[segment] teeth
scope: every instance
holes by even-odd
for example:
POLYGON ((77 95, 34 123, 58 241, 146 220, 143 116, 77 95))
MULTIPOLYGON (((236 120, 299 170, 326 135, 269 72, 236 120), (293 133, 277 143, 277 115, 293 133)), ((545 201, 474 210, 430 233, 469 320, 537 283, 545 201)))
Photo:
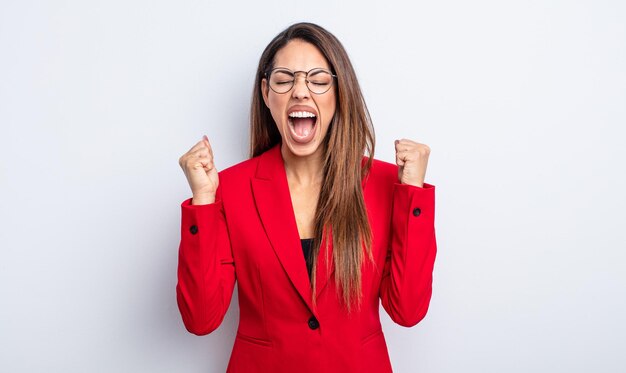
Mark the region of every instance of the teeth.
POLYGON ((295 112, 289 113, 289 117, 294 118, 308 118, 315 117, 315 114, 311 113, 312 112, 301 111, 297 111, 295 112))

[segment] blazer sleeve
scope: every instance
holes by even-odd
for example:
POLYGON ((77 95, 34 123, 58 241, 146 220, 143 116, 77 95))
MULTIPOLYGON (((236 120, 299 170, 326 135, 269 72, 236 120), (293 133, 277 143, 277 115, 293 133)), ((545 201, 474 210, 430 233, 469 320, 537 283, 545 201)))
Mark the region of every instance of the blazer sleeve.
POLYGON ((229 306, 231 300, 236 277, 235 266, 230 243, 222 199, 218 189, 215 203, 207 205, 191 205, 191 198, 181 204, 182 213, 181 238, 179 249, 178 274, 178 282, 176 288, 178 307, 185 326, 189 332, 198 335, 204 335, 210 333, 220 325, 229 306))
POLYGON ((436 243, 434 223, 435 193, 435 187, 430 184, 424 183, 422 188, 409 185, 399 184, 394 184, 390 244, 382 274, 380 293, 382 305, 393 321, 400 325, 408 327, 413 326, 423 319, 427 312, 432 294, 432 276, 436 252, 436 243))

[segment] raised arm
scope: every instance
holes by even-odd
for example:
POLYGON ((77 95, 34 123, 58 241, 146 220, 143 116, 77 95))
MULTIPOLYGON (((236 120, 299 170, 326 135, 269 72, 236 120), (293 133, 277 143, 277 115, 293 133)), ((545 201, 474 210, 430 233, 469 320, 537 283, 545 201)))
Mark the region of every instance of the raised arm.
POLYGON ((221 323, 230 303, 236 277, 234 263, 219 185, 218 173, 213 163, 213 154, 206 136, 180 158, 179 162, 187 178, 194 197, 182 203, 181 239, 179 248, 178 281, 176 289, 178 306, 184 323, 189 332, 199 335, 208 334, 217 328, 221 323))
POLYGON ((399 183, 394 186, 392 211, 390 243, 383 272, 380 295, 383 306, 394 322, 407 327, 417 324, 427 313, 432 292, 432 275, 437 248, 436 243, 434 223, 435 209, 435 187, 424 182, 430 149, 427 145, 404 139, 395 141, 396 155, 396 162, 399 167, 398 172, 399 183))

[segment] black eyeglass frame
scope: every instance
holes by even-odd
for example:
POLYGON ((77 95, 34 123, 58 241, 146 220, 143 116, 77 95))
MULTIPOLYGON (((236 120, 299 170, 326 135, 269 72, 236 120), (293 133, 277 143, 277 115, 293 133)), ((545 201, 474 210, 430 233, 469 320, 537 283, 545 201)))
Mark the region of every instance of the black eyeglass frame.
POLYGON ((305 73, 305 83, 308 89, 312 94, 321 95, 326 93, 333 87, 335 79, 338 77, 330 71, 326 69, 322 68, 314 68, 308 71, 291 71, 290 69, 282 67, 277 67, 272 69, 265 73, 265 76, 268 82, 267 84, 272 91, 278 94, 285 94, 291 91, 295 85, 296 75, 298 73, 305 73), (327 89, 323 92, 319 93, 312 90, 309 86, 310 81, 308 80, 309 74, 313 71, 321 71, 329 74, 332 78, 331 83, 327 89), (272 73, 277 70, 285 71, 291 73, 293 77, 290 88, 284 92, 279 92, 275 90, 272 86, 270 82, 270 77, 272 73))

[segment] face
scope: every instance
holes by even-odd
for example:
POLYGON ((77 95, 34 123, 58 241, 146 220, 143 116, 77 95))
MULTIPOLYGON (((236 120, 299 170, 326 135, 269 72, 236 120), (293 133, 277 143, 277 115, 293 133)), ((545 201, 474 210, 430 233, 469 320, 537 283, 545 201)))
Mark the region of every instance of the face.
MULTIPOLYGON (((305 79, 305 73, 297 73, 294 84, 291 90, 283 94, 275 93, 269 86, 269 82, 264 78, 262 82, 262 91, 265 104, 270 110, 282 138, 282 149, 283 157, 297 156, 298 157, 321 156, 322 149, 321 145, 327 133, 336 108, 336 81, 328 91, 322 94, 315 94, 309 91, 305 79)), ((316 68, 322 68, 330 71, 330 66, 321 52, 313 44, 300 40, 292 40, 276 53, 274 60, 274 68, 286 68, 292 71, 309 71, 316 68)))

